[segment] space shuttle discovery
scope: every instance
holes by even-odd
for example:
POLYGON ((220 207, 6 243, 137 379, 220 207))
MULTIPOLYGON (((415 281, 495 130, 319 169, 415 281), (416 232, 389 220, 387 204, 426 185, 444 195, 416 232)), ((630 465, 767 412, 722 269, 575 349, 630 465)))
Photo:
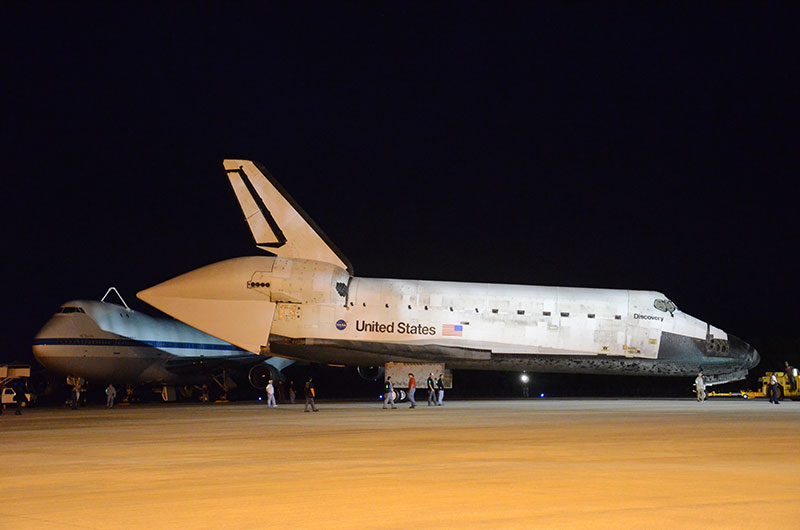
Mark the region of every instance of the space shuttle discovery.
POLYGON ((711 384, 743 379, 759 361, 757 350, 742 340, 679 310, 669 298, 656 291, 647 291, 364 278, 356 277, 348 260, 263 166, 247 160, 224 160, 224 168, 258 247, 273 255, 241 257, 207 265, 137 293, 140 299, 196 328, 251 352, 313 362, 362 366, 381 366, 390 362, 440 364, 450 369, 463 369, 676 376, 694 376, 701 368, 711 384))

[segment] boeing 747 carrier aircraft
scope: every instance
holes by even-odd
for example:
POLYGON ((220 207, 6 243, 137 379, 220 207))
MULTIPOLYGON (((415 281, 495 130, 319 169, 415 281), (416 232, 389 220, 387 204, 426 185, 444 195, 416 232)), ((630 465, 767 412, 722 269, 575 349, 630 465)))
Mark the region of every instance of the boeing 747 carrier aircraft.
POLYGON ((46 370, 64 375, 70 378, 81 378, 90 382, 162 386, 162 395, 165 400, 174 400, 176 393, 174 388, 216 382, 225 390, 232 388, 231 378, 247 378, 254 387, 263 389, 268 378, 279 378, 280 371, 294 361, 277 357, 266 359, 209 335, 175 320, 155 318, 115 304, 88 300, 77 300, 64 303, 33 339, 33 354, 46 370))
POLYGON ((188 324, 249 351, 321 363, 379 366, 392 362, 429 364, 436 363, 450 369, 467 369, 679 376, 694 376, 701 368, 711 384, 743 379, 759 361, 759 354, 748 343, 678 309, 674 302, 660 292, 648 291, 364 278, 355 277, 350 263, 264 167, 247 160, 224 160, 224 167, 258 247, 273 255, 240 257, 199 268, 138 293, 140 299, 188 324))

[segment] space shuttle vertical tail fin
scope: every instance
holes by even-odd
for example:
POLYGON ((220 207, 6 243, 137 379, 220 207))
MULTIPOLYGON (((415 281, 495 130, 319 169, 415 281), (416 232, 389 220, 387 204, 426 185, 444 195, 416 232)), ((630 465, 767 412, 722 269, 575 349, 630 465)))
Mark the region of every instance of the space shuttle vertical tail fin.
POLYGON ((256 246, 280 257, 309 259, 331 263, 353 274, 352 265, 349 261, 265 168, 253 161, 225 159, 224 167, 255 241, 256 246))

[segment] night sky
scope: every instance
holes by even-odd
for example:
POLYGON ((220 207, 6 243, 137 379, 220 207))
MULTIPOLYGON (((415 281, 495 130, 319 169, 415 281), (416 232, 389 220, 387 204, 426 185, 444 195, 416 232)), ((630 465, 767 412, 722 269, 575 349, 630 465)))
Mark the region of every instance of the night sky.
POLYGON ((221 166, 223 158, 252 158, 267 167, 353 263, 357 276, 660 290, 686 311, 754 344, 764 357, 756 373, 800 360, 797 187, 800 104, 800 8, 778 3, 729 3, 659 7, 641 5, 417 3, 211 3, 141 4, 5 2, 2 7, 2 144, 6 161, 2 195, 4 303, 0 360, 29 359, 31 337, 66 299, 98 299, 113 284, 135 310, 159 314, 134 296, 137 291, 198 267, 232 257, 258 254, 221 166))

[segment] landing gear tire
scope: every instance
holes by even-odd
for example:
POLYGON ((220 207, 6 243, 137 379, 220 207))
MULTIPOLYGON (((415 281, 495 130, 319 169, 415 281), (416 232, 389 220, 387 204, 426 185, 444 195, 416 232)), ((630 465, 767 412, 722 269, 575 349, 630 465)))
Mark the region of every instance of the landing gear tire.
POLYGON ((179 392, 179 399, 193 401, 194 399, 194 395, 196 388, 193 386, 188 385, 180 387, 179 392))

